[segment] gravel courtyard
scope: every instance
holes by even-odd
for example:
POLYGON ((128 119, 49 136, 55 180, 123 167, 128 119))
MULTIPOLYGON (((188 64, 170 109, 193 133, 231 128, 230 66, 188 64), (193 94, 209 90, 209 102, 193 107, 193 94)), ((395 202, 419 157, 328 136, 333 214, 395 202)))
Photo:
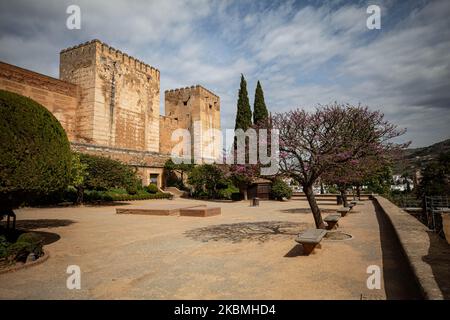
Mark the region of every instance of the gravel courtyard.
MULTIPOLYGON (((339 221, 339 230, 352 235, 353 239, 342 241, 323 240, 321 246, 309 256, 302 256, 302 247, 293 240, 298 232, 314 226, 313 219, 306 202, 293 200, 288 202, 262 201, 260 207, 250 207, 247 201, 230 203, 177 199, 173 200, 151 200, 153 204, 204 204, 221 207, 223 215, 204 218, 194 217, 133 215, 116 215, 115 210, 118 206, 92 206, 57 208, 25 208, 17 211, 18 226, 45 234, 49 244, 45 246, 51 257, 42 264, 10 273, 0 274, 0 299, 394 299, 417 298, 417 291, 392 231, 382 215, 376 211, 371 201, 365 202, 339 221), (381 290, 369 290, 365 283, 369 276, 366 272, 368 265, 379 265, 382 273, 381 290), (66 286, 68 265, 78 265, 81 270, 81 290, 69 290, 66 286)), ((321 205, 324 216, 335 209, 337 205, 321 205)), ((128 205, 146 204, 150 201, 135 201, 128 205)))

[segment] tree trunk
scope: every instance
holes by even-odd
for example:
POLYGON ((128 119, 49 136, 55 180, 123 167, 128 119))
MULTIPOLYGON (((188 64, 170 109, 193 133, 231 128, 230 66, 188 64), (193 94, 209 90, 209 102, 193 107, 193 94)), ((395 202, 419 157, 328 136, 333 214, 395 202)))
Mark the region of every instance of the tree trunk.
POLYGON ((247 189, 247 185, 245 184, 241 184, 239 187, 241 195, 242 195, 243 200, 248 200, 247 189))
POLYGON ((360 200, 360 195, 361 187, 359 184, 356 186, 357 196, 357 200, 360 200))
POLYGON ((322 182, 320 184, 320 193, 323 194, 325 193, 324 188, 324 186, 322 182))
POLYGON ((76 187, 77 191, 77 196, 76 203, 77 205, 82 203, 83 202, 84 194, 84 188, 80 186, 81 187, 76 187))
POLYGON ((322 219, 320 208, 318 207, 313 191, 312 186, 303 186, 304 191, 311 209, 314 219, 316 227, 316 228, 321 229, 325 229, 325 225, 322 219))
POLYGON ((342 199, 344 208, 345 207, 349 206, 348 205, 347 197, 346 192, 346 188, 344 187, 340 187, 339 189, 342 199))

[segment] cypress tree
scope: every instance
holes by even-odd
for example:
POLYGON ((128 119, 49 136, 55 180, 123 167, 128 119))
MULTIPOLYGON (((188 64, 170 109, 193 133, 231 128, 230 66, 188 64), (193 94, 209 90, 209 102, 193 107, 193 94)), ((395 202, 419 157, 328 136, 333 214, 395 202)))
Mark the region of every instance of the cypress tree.
POLYGON ((260 122, 269 120, 268 119, 268 111, 265 103, 263 90, 259 81, 258 80, 255 92, 254 107, 253 118, 254 124, 258 124, 260 122))
POLYGON ((241 73, 241 80, 240 84, 239 95, 237 105, 237 111, 235 123, 235 129, 243 129, 245 132, 252 124, 252 113, 248 96, 247 88, 247 84, 245 78, 241 73))

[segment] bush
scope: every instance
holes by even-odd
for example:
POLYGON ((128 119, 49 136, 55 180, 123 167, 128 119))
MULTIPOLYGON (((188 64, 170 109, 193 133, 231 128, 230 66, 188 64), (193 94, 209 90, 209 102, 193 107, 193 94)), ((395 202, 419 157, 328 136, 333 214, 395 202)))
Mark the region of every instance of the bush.
POLYGON ((71 167, 71 156, 70 145, 66 133, 57 119, 44 107, 31 99, 8 91, 0 90, 0 206, 4 208, 13 208, 19 206, 24 199, 31 199, 65 189, 69 183, 71 167))
POLYGON ((231 184, 226 188, 224 189, 220 189, 218 192, 219 198, 223 199, 232 200, 233 198, 233 194, 237 193, 240 194, 238 188, 231 184))
POLYGON ((129 189, 133 193, 138 183, 135 172, 128 166, 118 161, 105 157, 83 154, 79 154, 81 163, 87 165, 87 175, 84 179, 84 188, 87 189, 104 191, 113 188, 124 188, 129 189))
POLYGON ((38 257, 43 255, 43 248, 42 238, 35 233, 25 233, 20 235, 16 242, 8 246, 6 255, 9 260, 14 261, 20 261, 25 262, 27 258, 30 253, 34 253, 38 257))
POLYGON ((284 198, 290 198, 292 195, 292 190, 284 181, 280 179, 276 179, 272 184, 271 191, 271 196, 275 199, 280 200, 284 198))
POLYGON ((149 185, 145 187, 145 191, 147 191, 149 193, 154 194, 158 192, 159 191, 157 186, 154 184, 149 184, 149 185))

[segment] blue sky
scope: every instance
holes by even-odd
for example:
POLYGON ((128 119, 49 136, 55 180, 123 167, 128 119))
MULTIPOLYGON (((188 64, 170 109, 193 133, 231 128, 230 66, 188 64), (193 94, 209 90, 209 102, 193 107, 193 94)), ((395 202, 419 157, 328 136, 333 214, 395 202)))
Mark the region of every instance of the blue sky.
POLYGON ((233 128, 240 74, 244 74, 248 82, 249 95, 252 104, 256 81, 261 80, 270 112, 281 112, 298 107, 311 110, 319 104, 338 102, 361 103, 384 112, 387 119, 409 130, 402 140, 411 140, 413 146, 424 146, 450 137, 450 0, 420 1, 180 1, 173 0, 157 1, 28 1, 16 0, 12 2, 0 1, 0 60, 52 76, 58 77, 59 51, 63 48, 97 38, 161 70, 161 105, 165 89, 201 84, 221 96, 222 128, 233 128), (67 30, 66 25, 66 7, 75 3, 81 7, 81 30, 67 30), (366 7, 372 4, 381 6, 381 30, 369 30, 366 26, 366 7))

